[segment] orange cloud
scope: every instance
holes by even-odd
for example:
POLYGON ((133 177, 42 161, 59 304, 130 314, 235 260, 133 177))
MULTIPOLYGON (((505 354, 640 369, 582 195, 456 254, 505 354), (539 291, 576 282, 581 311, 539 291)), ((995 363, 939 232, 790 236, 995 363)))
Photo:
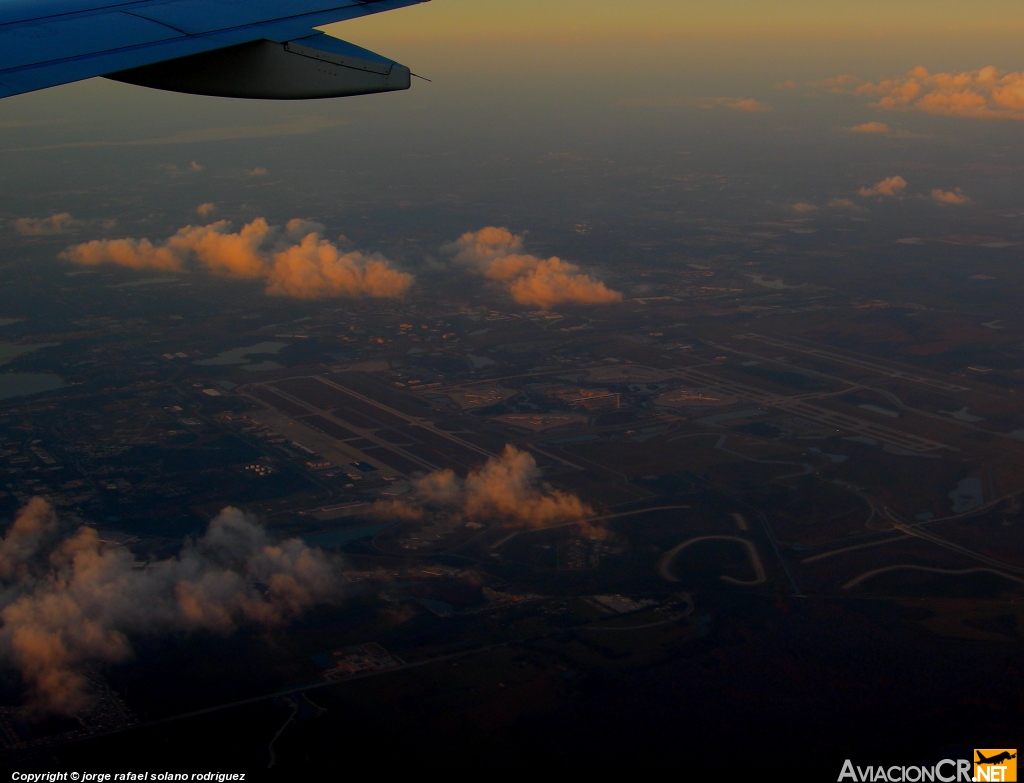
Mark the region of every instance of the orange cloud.
POLYGON ((469 521, 497 521, 512 527, 543 527, 564 522, 582 521, 594 514, 593 509, 575 495, 551 488, 542 481, 542 473, 531 454, 507 445, 500 456, 490 458, 484 465, 472 471, 463 479, 450 470, 436 471, 414 480, 413 500, 378 503, 375 508, 376 515, 399 519, 419 519, 427 514, 426 507, 454 510, 469 521))
POLYGON ((806 213, 815 211, 819 208, 815 205, 810 203, 804 202, 800 202, 793 204, 793 210, 799 213, 806 213))
POLYGON ((726 107, 753 113, 774 111, 771 107, 751 98, 727 97, 662 96, 648 96, 618 99, 616 105, 621 106, 645 108, 682 108, 695 106, 706 109, 710 109, 718 107, 726 107))
POLYGON ((183 271, 183 259, 168 244, 157 248, 147 239, 116 239, 114 240, 94 240, 66 249, 59 257, 77 264, 89 266, 110 263, 135 269, 157 269, 167 271, 183 271))
POLYGON ((848 130, 855 133, 872 134, 890 134, 890 128, 887 124, 876 121, 872 121, 852 127, 848 130))
POLYGON ((524 252, 523 238, 504 228, 489 227, 465 234, 458 240, 443 247, 442 251, 453 258, 454 262, 474 268, 486 277, 503 284, 516 303, 546 309, 562 303, 582 304, 603 304, 622 301, 622 294, 609 288, 602 282, 580 272, 578 266, 557 257, 542 259, 524 252))
POLYGON ((703 108, 712 108, 720 106, 731 108, 741 111, 752 113, 772 112, 772 108, 752 98, 724 97, 719 97, 715 98, 708 98, 702 99, 700 106, 703 108))
POLYGON ((900 194, 908 185, 907 181, 901 176, 893 176, 884 179, 869 188, 867 187, 862 188, 858 191, 861 196, 866 197, 879 196, 894 197, 900 194))
POLYGON ((969 203, 970 199, 961 192, 960 188, 956 188, 952 191, 946 191, 936 188, 931 191, 930 195, 933 200, 939 203, 954 205, 961 205, 969 203))
POLYGON ((825 88, 832 92, 844 92, 849 90, 849 88, 856 87, 862 84, 864 80, 852 75, 846 74, 836 77, 834 77, 812 83, 812 86, 825 88))
POLYGON ((847 198, 833 198, 828 203, 829 207, 841 209, 848 209, 856 211, 867 211, 852 200, 847 198))
POLYGON ((129 635, 201 630, 227 634, 242 624, 280 625, 314 604, 328 603, 341 596, 340 562, 298 540, 273 541, 261 527, 237 509, 225 508, 210 524, 205 536, 186 544, 175 558, 149 563, 147 568, 138 568, 129 549, 105 544, 92 526, 73 527, 58 518, 52 506, 36 497, 20 512, 0 543, 0 658, 18 670, 30 689, 30 706, 37 711, 73 714, 89 704, 91 693, 86 671, 98 665, 125 661, 134 654, 129 635))
POLYGON ((308 299, 335 297, 401 297, 412 287, 414 277, 394 269, 382 256, 366 256, 357 252, 343 254, 331 243, 319 237, 324 226, 299 219, 290 221, 284 229, 269 225, 265 219, 258 218, 234 233, 226 220, 204 226, 187 226, 161 244, 155 245, 148 239, 95 240, 67 248, 59 257, 81 265, 115 264, 131 268, 186 272, 193 260, 215 275, 238 279, 266 279, 268 294, 308 299))
POLYGON ((756 113, 772 111, 771 108, 754 99, 726 99, 724 105, 728 106, 735 109, 747 112, 756 113))
POLYGON ((267 292, 272 295, 279 295, 305 299, 318 299, 334 297, 366 296, 376 298, 401 298, 415 282, 413 276, 393 269, 387 259, 376 255, 368 257, 359 252, 341 253, 335 245, 311 232, 298 244, 276 254, 268 278, 267 292))
POLYGON ((13 224, 16 232, 23 235, 31 236, 52 235, 72 232, 83 225, 82 221, 77 220, 68 212, 53 215, 46 218, 19 218, 14 220, 13 224))
POLYGON ((196 210, 197 214, 202 217, 207 217, 211 214, 216 210, 215 204, 211 203, 203 203, 198 206, 196 210))
POLYGON ((604 304, 622 301, 621 293, 607 288, 604 283, 579 272, 579 266, 553 257, 542 261, 534 268, 510 283, 509 290, 515 302, 548 310, 561 303, 593 304, 604 304))
POLYGON ((532 455, 507 444, 500 458, 490 458, 484 466, 468 475, 464 483, 464 509, 470 517, 497 516, 531 526, 542 526, 592 516, 594 511, 575 495, 552 489, 541 482, 541 473, 532 455))
POLYGON ((273 230, 264 219, 258 218, 235 233, 230 233, 230 223, 221 220, 208 226, 181 229, 171 241, 181 248, 183 253, 191 253, 214 274, 241 279, 254 279, 266 276, 268 263, 262 248, 272 236, 273 230))
POLYGON ((1024 120, 1024 72, 1006 72, 990 66, 978 70, 955 73, 931 73, 923 67, 914 68, 905 77, 883 80, 877 83, 867 82, 851 76, 845 76, 815 84, 836 92, 846 92, 873 99, 873 107, 891 110, 912 110, 947 116, 981 119, 1003 119, 1024 120))

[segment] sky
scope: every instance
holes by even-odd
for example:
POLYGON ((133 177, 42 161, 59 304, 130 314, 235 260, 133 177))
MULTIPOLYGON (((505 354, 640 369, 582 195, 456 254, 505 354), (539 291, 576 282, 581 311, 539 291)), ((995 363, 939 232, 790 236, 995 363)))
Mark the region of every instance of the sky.
MULTIPOLYGON (((335 31, 358 31, 360 40, 401 47, 395 51, 426 55, 433 66, 444 68, 470 53, 489 53, 476 63, 486 71, 529 72, 559 61, 564 67, 635 74, 653 63, 703 64, 728 72, 741 71, 756 63, 759 69, 795 69, 798 75, 841 64, 858 65, 870 76, 882 75, 881 69, 907 70, 917 64, 938 69, 978 67, 977 57, 1018 57, 1020 32, 1024 27, 1024 10, 1018 3, 1002 0, 981 4, 955 0, 908 0, 898 3, 870 0, 843 4, 826 0, 780 0, 771 3, 748 0, 647 0, 630 4, 608 0, 564 0, 555 4, 538 0, 434 0, 393 16, 379 15, 334 27, 335 31), (530 52, 530 59, 516 58, 515 52, 530 52)), ((760 74, 747 72, 747 78, 756 81, 760 74)), ((709 77, 707 70, 690 76, 709 77)))
MULTIPOLYGON (((646 0, 630 3, 601 0, 436 0, 416 6, 326 27, 326 31, 409 64, 416 71, 444 81, 443 89, 478 99, 480 91, 497 92, 515 102, 528 98, 523 89, 544 100, 544 87, 572 87, 589 96, 698 95, 729 89, 761 94, 785 79, 821 79, 849 72, 868 79, 887 78, 921 65, 933 71, 962 71, 993 65, 1008 71, 1020 70, 1024 6, 1007 0, 979 4, 957 0, 908 0, 898 3, 869 0, 847 4, 821 0, 646 0)), ((26 115, 66 117, 69 109, 83 120, 97 114, 122 125, 143 122, 152 107, 145 101, 142 113, 127 107, 110 117, 107 104, 131 93, 94 81, 0 104, 0 127, 26 115)), ((192 102, 193 110, 202 113, 202 102, 192 102)))
MULTIPOLYGON (((794 207, 868 198, 877 221, 961 219, 1018 206, 1019 129, 1024 117, 1024 5, 1003 0, 981 4, 950 0, 840 3, 811 0, 646 0, 629 4, 607 0, 436 0, 326 28, 329 33, 401 61, 432 82, 416 81, 409 92, 337 100, 292 102, 242 101, 171 94, 95 79, 0 101, 0 223, 9 228, 0 245, 15 257, 56 264, 65 232, 46 239, 19 233, 17 221, 69 213, 75 240, 128 237, 168 238, 183 226, 224 218, 237 227, 261 217, 277 226, 295 218, 312 219, 370 251, 411 243, 407 264, 420 263, 441 244, 486 226, 501 226, 546 242, 553 253, 578 247, 577 224, 612 227, 621 241, 636 241, 664 229, 663 182, 695 177, 705 184, 674 196, 673 212, 683 219, 765 219, 794 214, 794 207), (859 195, 894 176, 908 183, 891 194, 859 195), (923 212, 923 202, 946 211, 923 212)), ((599 248, 577 248, 575 261, 610 264, 615 256, 607 242, 599 248)))
POLYGON ((608 0, 563 0, 557 4, 538 0, 436 0, 402 12, 403 20, 387 23, 379 16, 352 23, 366 28, 397 29, 403 38, 428 41, 441 39, 463 43, 479 40, 519 41, 586 38, 659 40, 700 38, 708 35, 800 38, 877 36, 889 34, 930 36, 940 31, 954 30, 962 34, 987 33, 1024 21, 1024 12, 1011 0, 994 0, 981 5, 964 0, 908 0, 897 4, 876 0, 863 0, 855 5, 821 0, 777 0, 773 2, 751 2, 747 0, 650 0, 629 4, 608 0))

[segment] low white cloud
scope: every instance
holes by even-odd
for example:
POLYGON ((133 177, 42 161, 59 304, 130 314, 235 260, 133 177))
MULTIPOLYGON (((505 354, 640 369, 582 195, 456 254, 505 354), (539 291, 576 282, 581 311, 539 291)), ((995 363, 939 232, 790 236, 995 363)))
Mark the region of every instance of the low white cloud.
POLYGON ((847 198, 831 198, 828 203, 828 207, 836 209, 843 209, 858 212, 867 211, 851 199, 847 198))
POLYGON ((902 177, 897 175, 886 178, 869 187, 862 187, 858 192, 863 197, 895 197, 901 194, 908 184, 906 180, 902 177))
POLYGON ((885 123, 877 121, 873 121, 854 126, 849 129, 851 132, 865 134, 887 134, 891 133, 890 127, 885 123))
POLYGON ((845 93, 855 89, 864 83, 864 80, 856 76, 849 74, 846 74, 810 83, 812 87, 822 88, 830 92, 837 93, 845 93))
POLYGON ((358 251, 343 252, 320 236, 324 226, 304 219, 291 220, 284 228, 269 225, 265 219, 258 218, 235 232, 226 220, 203 226, 186 226, 164 242, 154 243, 147 239, 94 240, 67 248, 60 257, 73 263, 87 266, 114 264, 130 268, 185 272, 197 265, 218 276, 239 279, 262 279, 267 282, 267 294, 309 299, 336 297, 402 297, 414 283, 413 276, 395 269, 387 259, 377 254, 366 255, 358 251))
POLYGON ((751 113, 760 113, 773 111, 772 108, 752 98, 740 99, 727 99, 719 99, 722 105, 741 111, 751 113))
POLYGON ((105 544, 91 526, 73 527, 61 521, 50 504, 36 497, 20 512, 0 543, 0 660, 19 672, 30 692, 30 706, 41 712, 74 713, 88 704, 91 694, 85 672, 92 665, 124 662, 134 655, 130 636, 206 630, 226 635, 242 625, 276 626, 288 621, 312 605, 334 601, 341 596, 340 561, 295 539, 275 542, 260 525, 235 508, 223 509, 200 539, 186 544, 177 557, 138 568, 127 548, 105 544))
POLYGON ((925 67, 916 67, 902 77, 887 79, 874 83, 848 74, 814 84, 835 93, 848 93, 869 99, 874 107, 887 110, 906 110, 946 116, 988 120, 997 119, 1024 120, 1024 72, 1005 72, 991 65, 972 71, 930 73, 925 67))
POLYGON ((75 219, 70 213, 64 212, 44 218, 34 218, 30 217, 18 218, 13 221, 13 227, 17 233, 27 236, 40 236, 70 233, 81 228, 85 222, 75 219))
POLYGON ((452 258, 456 264, 470 268, 503 285, 516 303, 546 309, 565 303, 578 304, 604 304, 622 301, 622 294, 609 288, 601 281, 581 272, 579 266, 556 257, 544 259, 524 252, 524 239, 504 228, 488 227, 478 231, 465 234, 457 240, 442 247, 442 253, 452 258))
POLYGON ((407 500, 383 502, 375 505, 376 514, 387 518, 409 520, 422 518, 432 509, 442 509, 448 512, 461 514, 467 521, 495 521, 513 527, 540 527, 574 521, 582 522, 593 516, 593 509, 573 494, 554 489, 542 481, 542 473, 531 454, 508 444, 499 457, 492 457, 483 465, 462 478, 450 470, 437 471, 415 479, 411 498, 407 500))
POLYGON ((952 205, 961 205, 969 203, 970 199, 958 188, 950 191, 945 191, 936 187, 930 193, 930 198, 938 203, 952 205))

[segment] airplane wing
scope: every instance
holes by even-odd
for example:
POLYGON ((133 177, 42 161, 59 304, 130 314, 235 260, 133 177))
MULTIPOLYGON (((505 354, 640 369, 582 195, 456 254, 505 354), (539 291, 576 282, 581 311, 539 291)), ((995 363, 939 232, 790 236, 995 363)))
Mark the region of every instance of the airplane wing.
POLYGON ((236 97, 285 99, 331 97, 408 89, 410 70, 384 57, 315 31, 314 27, 429 1, 423 0, 134 0, 0 0, 0 98, 98 76, 180 92, 236 97))

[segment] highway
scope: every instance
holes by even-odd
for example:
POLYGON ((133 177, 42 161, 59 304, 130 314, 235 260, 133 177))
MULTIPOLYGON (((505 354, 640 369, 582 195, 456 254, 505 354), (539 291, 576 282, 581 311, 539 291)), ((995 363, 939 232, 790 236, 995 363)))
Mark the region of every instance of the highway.
POLYGON ((876 541, 832 550, 800 560, 803 563, 808 563, 815 562, 845 553, 874 547, 888 544, 912 538, 913 536, 906 534, 898 536, 890 537, 876 541))
MULTIPOLYGON (((891 509, 886 508, 882 511, 896 529, 908 534, 925 540, 983 563, 1019 573, 1024 573, 1024 567, 1013 566, 998 560, 976 552, 958 544, 953 543, 927 531, 919 525, 910 525, 902 521, 891 509)), ((935 522, 941 520, 931 520, 928 522, 935 522)))
MULTIPOLYGON (((924 528, 935 523, 971 517, 988 510, 1018 493, 994 499, 968 512, 914 523, 909 523, 902 519, 894 510, 874 500, 859 488, 845 482, 838 481, 833 482, 856 494, 868 503, 874 513, 886 519, 894 529, 903 533, 904 537, 913 537, 923 540, 978 561, 997 568, 1024 574, 1024 567, 1015 566, 973 551, 968 548, 942 538, 924 528)), ((882 541, 825 552, 803 561, 807 563, 865 547, 894 542, 901 539, 892 538, 882 541)))

